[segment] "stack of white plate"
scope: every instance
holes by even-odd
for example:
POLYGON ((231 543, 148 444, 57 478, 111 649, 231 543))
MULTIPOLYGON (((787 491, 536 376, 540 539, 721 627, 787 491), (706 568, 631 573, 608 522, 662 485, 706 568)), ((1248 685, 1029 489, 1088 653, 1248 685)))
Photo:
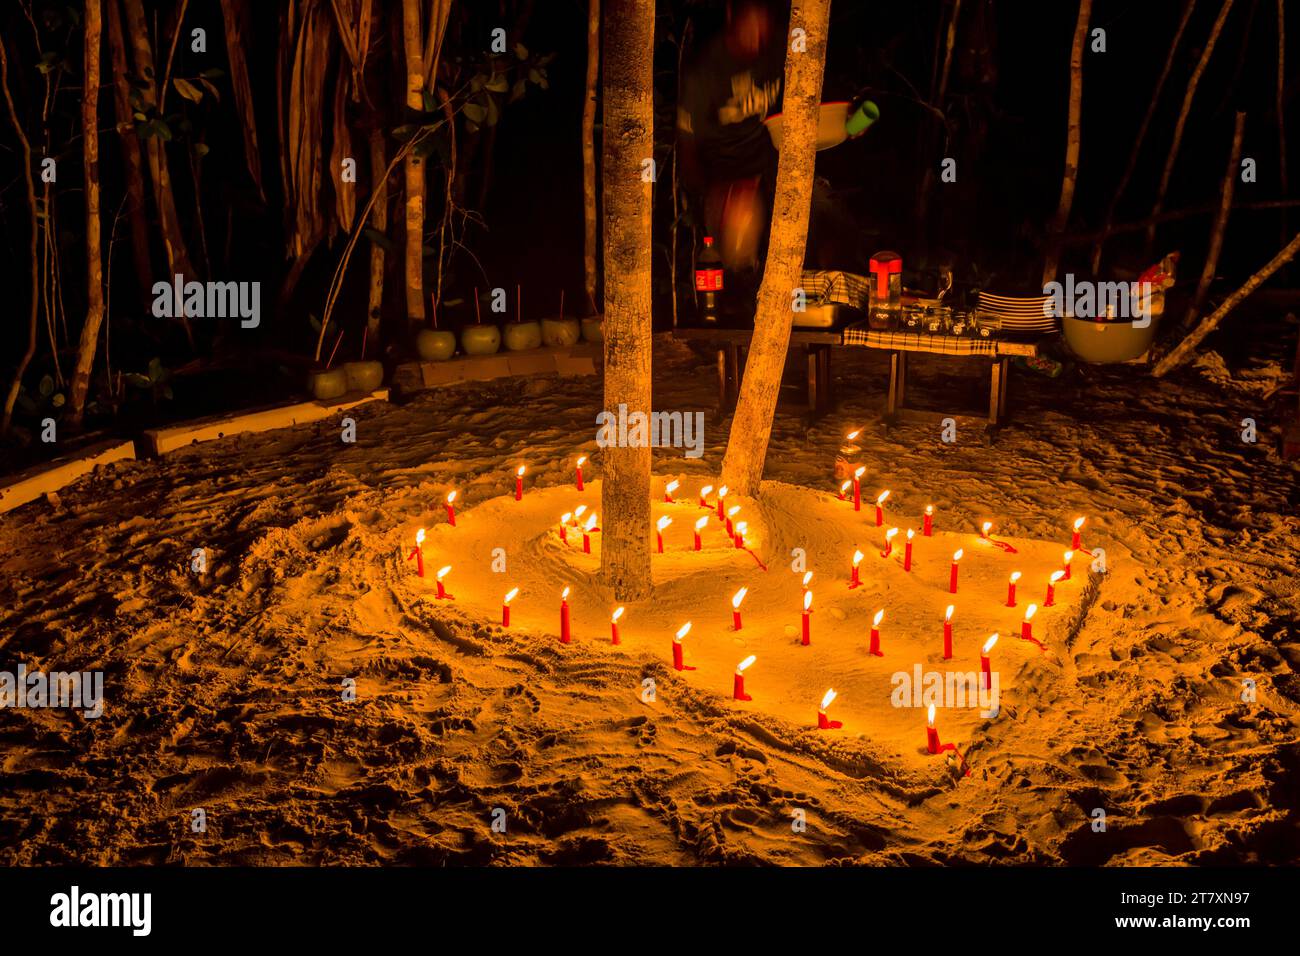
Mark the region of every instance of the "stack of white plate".
POLYGON ((1048 295, 1021 297, 1000 296, 981 291, 978 295, 978 311, 998 318, 1003 331, 1014 333, 1049 333, 1058 329, 1059 321, 1052 313, 1052 297, 1048 295))

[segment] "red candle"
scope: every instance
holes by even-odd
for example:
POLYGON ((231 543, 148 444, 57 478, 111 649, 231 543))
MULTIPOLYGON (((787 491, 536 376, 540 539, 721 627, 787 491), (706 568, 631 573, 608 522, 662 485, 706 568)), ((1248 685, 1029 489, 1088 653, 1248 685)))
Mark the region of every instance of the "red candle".
POLYGON ((1046 597, 1043 604, 1044 607, 1051 607, 1055 605, 1055 585, 1064 575, 1064 571, 1057 571, 1050 574, 1046 597))
POLYGON ((717 507, 717 513, 719 520, 725 519, 724 510, 724 500, 728 492, 728 488, 724 485, 719 488, 718 495, 716 503, 717 507))
POLYGON ((1085 522, 1086 518, 1081 516, 1075 519, 1073 526, 1073 533, 1070 548, 1075 551, 1080 550, 1081 544, 1081 529, 1085 522))
POLYGON ((674 500, 672 496, 673 493, 679 485, 678 480, 674 480, 665 485, 664 496, 664 503, 674 503, 674 500))
POLYGON ((701 533, 708 521, 708 516, 704 516, 697 520, 694 527, 694 550, 698 552, 702 549, 701 533))
POLYGON ((737 513, 739 512, 740 506, 736 505, 727 510, 725 524, 727 536, 734 536, 734 526, 733 522, 737 513))
POLYGON ((1063 555, 1063 580, 1071 580, 1071 565, 1074 554, 1074 550, 1066 550, 1063 555))
POLYGON ((1016 592, 1017 582, 1021 576, 1021 572, 1017 571, 1011 573, 1009 578, 1008 591, 1006 606, 1010 608, 1016 607, 1016 592))
POLYGON ((618 622, 624 612, 624 607, 620 606, 612 613, 611 620, 611 644, 616 645, 621 644, 618 622))
POLYGON ((838 494, 839 500, 846 500, 846 496, 850 486, 853 484, 852 480, 846 480, 841 485, 838 494))
POLYGON ((422 545, 425 538, 425 530, 422 528, 417 531, 414 548, 407 558, 408 561, 414 559, 417 563, 417 575, 424 578, 424 566, 422 550, 422 545))
POLYGON ((954 604, 947 607, 943 624, 943 659, 948 660, 952 658, 952 618, 955 608, 954 604))
POLYGON ((860 550, 855 550, 852 561, 850 590, 859 587, 861 583, 859 565, 864 556, 860 550))
POLYGON ((567 543, 567 527, 572 517, 572 513, 564 513, 561 517, 559 525, 559 535, 562 542, 567 543))
POLYGON ((571 589, 569 587, 565 587, 562 592, 562 601, 560 610, 561 630, 560 641, 563 643, 571 643, 570 611, 567 599, 571 589))
POLYGON ((448 599, 453 597, 445 588, 443 579, 449 572, 453 568, 450 565, 440 568, 436 574, 436 582, 437 590, 436 597, 440 599, 448 599))
POLYGON ((672 522, 672 518, 665 516, 659 518, 656 524, 656 529, 657 549, 658 553, 664 553, 663 532, 672 522))
POLYGON ((914 530, 909 528, 906 533, 906 538, 903 570, 910 573, 912 561, 914 530))
POLYGON ((887 490, 881 493, 876 500, 876 527, 883 527, 883 504, 891 492, 887 490))
POLYGON ((993 523, 987 521, 982 524, 979 538, 987 540, 993 523))
POLYGON ((519 589, 516 587, 507 592, 503 599, 502 614, 502 627, 510 627, 510 601, 519 594, 519 589))
POLYGON ((998 639, 998 634, 994 633, 990 638, 983 646, 981 653, 981 687, 984 689, 991 689, 991 668, 989 656, 998 639))
POLYGON ((705 485, 700 489, 699 496, 699 507, 704 508, 710 507, 707 501, 707 496, 713 489, 713 485, 705 485))
POLYGON ((522 500, 523 488, 523 476, 526 470, 526 466, 520 466, 516 472, 515 498, 516 502, 522 500))
POLYGON ((747 522, 738 522, 735 527, 736 532, 734 539, 735 547, 739 549, 744 547, 744 536, 747 529, 747 522))
POLYGON ((740 606, 744 599, 747 593, 747 588, 742 586, 733 597, 731 601, 733 608, 733 624, 734 630, 738 631, 742 629, 742 619, 740 610, 740 606))
POLYGON ((923 519, 923 536, 932 537, 932 528, 933 506, 927 504, 923 519))
POLYGON ((876 612, 873 619, 870 634, 870 641, 869 654, 873 656, 884 656, 880 648, 880 641, 879 626, 884 616, 884 610, 882 609, 876 612))
POLYGON ((688 666, 684 664, 683 653, 683 646, 682 642, 684 638, 690 631, 692 623, 688 622, 677 631, 673 643, 673 654, 674 668, 679 671, 690 670, 695 670, 695 666, 688 666))
POLYGON ((593 512, 586 523, 583 529, 583 551, 587 554, 591 554, 590 539, 590 535, 595 527, 599 516, 593 512))
POLYGON ((812 597, 812 592, 809 590, 804 592, 803 600, 802 625, 802 638, 801 642, 804 647, 810 645, 810 620, 812 597))
POLYGON ((853 491, 854 507, 855 511, 861 511, 861 505, 860 480, 865 471, 865 467, 859 467, 855 472, 852 480, 853 486, 853 491))
POLYGON ((899 528, 892 528, 885 534, 885 546, 882 552, 882 557, 887 558, 892 554, 892 540, 897 535, 899 528))
POLYGON ((963 549, 958 549, 953 555, 950 572, 949 592, 956 594, 958 587, 958 572, 959 562, 963 554, 963 549))
POLYGON ((737 700, 749 701, 753 698, 745 692, 744 677, 744 671, 756 661, 755 655, 751 655, 738 664, 735 673, 733 689, 733 698, 737 700))
POLYGON ((828 719, 826 712, 831 703, 835 700, 838 695, 833 689, 829 689, 825 694, 819 706, 818 713, 818 725, 819 729, 837 729, 842 727, 842 722, 828 719))
POLYGON ((941 747, 938 733, 935 724, 935 706, 932 702, 928 707, 927 730, 927 752, 930 754, 936 754, 941 752, 941 747))
POLYGON ((1031 603, 1026 609, 1021 629, 1021 638, 1027 640, 1034 640, 1032 632, 1032 621, 1037 609, 1037 605, 1031 603))
POLYGON ((448 521, 451 526, 456 526, 456 519, 454 506, 454 502, 457 495, 457 491, 451 491, 446 497, 444 506, 448 517, 448 521))
POLYGON ((586 460, 585 455, 577 459, 575 468, 576 472, 576 489, 580 492, 584 490, 584 485, 582 467, 586 460))

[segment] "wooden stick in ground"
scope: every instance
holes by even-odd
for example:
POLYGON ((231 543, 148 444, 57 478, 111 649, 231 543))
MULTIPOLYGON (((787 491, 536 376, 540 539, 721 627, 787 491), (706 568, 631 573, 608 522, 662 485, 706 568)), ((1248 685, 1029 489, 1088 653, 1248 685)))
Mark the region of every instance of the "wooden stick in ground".
POLYGON ((1182 324, 1184 328, 1190 328, 1198 316, 1214 277, 1222 247, 1225 229, 1231 208, 1235 184, 1239 174, 1239 167, 1246 114, 1238 111, 1235 116, 1234 133, 1222 190, 1221 203, 1213 225, 1203 269, 1194 295, 1182 324))
MULTIPOLYGON (((1285 28, 1284 0, 1277 0, 1278 59, 1276 81, 1275 108, 1278 126, 1280 179, 1282 196, 1286 197, 1289 191, 1287 165, 1287 154, 1284 113, 1285 74, 1284 70, 1286 37, 1285 28)), ((1286 235, 1287 217, 1285 211, 1282 216, 1283 235, 1286 235)))
POLYGON ((1062 237, 1069 220, 1078 174, 1078 166, 1081 142, 1081 105, 1083 80, 1082 71, 1085 44, 1087 39, 1092 0, 1081 0, 1071 49, 1067 144, 1059 206, 1049 230, 1048 248, 1044 266, 1042 282, 1044 286, 1056 278, 1062 244, 1062 237))
MULTIPOLYGON (((1197 64, 1188 82, 1158 188, 1156 201, 1152 211, 1152 216, 1158 216, 1162 209, 1185 129, 1191 106, 1198 85, 1216 45, 1226 19, 1234 0, 1224 0, 1197 64)), ((1148 228, 1145 241, 1145 253, 1149 255, 1154 242, 1156 227, 1154 223, 1148 228)))
POLYGON ((1094 275, 1099 271, 1105 238, 1109 236, 1118 204, 1134 173, 1142 145, 1148 132, 1164 87, 1172 68, 1177 51, 1196 4, 1196 0, 1186 0, 1182 16, 1176 30, 1165 62, 1152 94, 1148 108, 1134 140, 1126 167, 1109 201, 1103 220, 1100 239, 1095 245, 1090 269, 1094 275))
POLYGON ((1215 312, 1201 321, 1197 328, 1159 362, 1153 371, 1153 376, 1158 378, 1163 376, 1186 360, 1200 342, 1217 327, 1225 316, 1283 266, 1293 259, 1300 250, 1300 234, 1297 234, 1274 258, 1220 305, 1215 312))

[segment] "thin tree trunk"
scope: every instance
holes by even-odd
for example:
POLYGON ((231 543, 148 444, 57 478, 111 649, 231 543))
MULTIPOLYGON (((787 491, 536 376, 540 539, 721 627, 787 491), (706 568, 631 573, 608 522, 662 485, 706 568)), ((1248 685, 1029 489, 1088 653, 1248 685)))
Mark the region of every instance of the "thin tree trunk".
POLYGON ((84 21, 84 74, 82 99, 83 153, 86 223, 87 279, 87 313, 82 328, 69 399, 71 425, 76 428, 81 425, 101 325, 104 317, 103 268, 101 241, 98 110, 100 73, 100 47, 102 32, 102 13, 100 0, 86 0, 84 21))
POLYGON ((585 284, 589 310, 594 314, 600 311, 598 296, 597 223, 597 195, 595 147, 595 121, 597 102, 597 86, 599 75, 600 19, 600 0, 588 0, 586 89, 582 125, 583 186, 584 206, 584 260, 585 284))
POLYGON ((1215 312, 1201 321, 1197 328, 1159 362, 1153 371, 1153 376, 1159 378, 1180 365, 1210 332, 1243 300, 1300 252, 1300 234, 1297 234, 1273 259, 1223 302, 1215 312))
MULTIPOLYGON (((936 56, 934 80, 932 84, 930 105, 944 117, 944 131, 946 140, 947 120, 943 105, 946 94, 962 1, 953 0, 952 14, 945 32, 945 46, 941 69, 936 56)), ((929 203, 934 184, 935 175, 934 136, 932 126, 926 125, 924 153, 925 170, 922 178, 916 218, 921 237, 925 238, 929 203)))
POLYGON ((1136 168, 1138 157, 1153 118, 1165 84, 1171 71, 1177 51, 1196 4, 1196 0, 1187 0, 1160 75, 1151 96, 1149 105, 1131 148, 1128 161, 1119 182, 1110 199, 1103 220, 1102 233, 1103 239, 1095 244, 1090 270, 1095 275, 1099 271, 1104 245, 1104 238, 1109 232, 1120 200, 1129 183, 1136 168))
POLYGON ((142 300, 149 294, 153 283, 152 263, 144 185, 143 161, 139 139, 134 123, 130 101, 130 77, 118 0, 106 0, 106 27, 110 64, 113 78, 116 127, 121 145, 127 200, 126 211, 130 228, 131 250, 138 288, 137 293, 142 300))
POLYGON ((224 31, 235 103, 240 122, 247 168, 261 198, 265 201, 260 154, 251 84, 245 50, 245 45, 250 39, 248 26, 246 0, 221 0, 224 31))
MULTIPOLYGON (((387 179, 384 173, 387 166, 385 135, 383 128, 375 127, 369 133, 370 164, 372 183, 375 199, 371 214, 370 225, 376 232, 386 235, 388 227, 388 198, 387 179)), ((385 270, 385 248, 378 242, 372 242, 370 249, 369 292, 368 300, 367 323, 370 338, 378 344, 382 312, 385 270)))
POLYGON ((758 297, 754 331, 722 467, 722 482, 739 495, 755 497, 759 491, 792 325, 792 294, 801 282, 812 194, 818 113, 825 63, 830 0, 794 0, 789 28, 804 30, 806 51, 786 53, 783 128, 766 263, 758 297))
MULTIPOLYGON (((1192 102, 1199 82, 1207 66, 1234 0, 1224 0, 1197 64, 1188 82, 1158 188, 1152 215, 1157 216, 1162 210, 1185 129, 1192 102)), ((1156 227, 1154 223, 1147 229, 1144 250, 1148 256, 1155 241, 1156 227)))
MULTIPOLYGON (((411 150, 404 161, 405 205, 404 276, 406 313, 409 325, 422 325, 425 318, 422 275, 423 259, 423 233, 426 188, 424 159, 411 150)), ((424 70, 421 33, 419 0, 403 0, 403 33, 406 79, 406 106, 417 113, 423 110, 424 70)))
POLYGON ((1211 235, 1201 275, 1194 295, 1182 324, 1186 328, 1190 328, 1196 320, 1204 303, 1215 274, 1223 243, 1224 234, 1232 203, 1235 184, 1238 177, 1246 114, 1238 111, 1235 116, 1234 132, 1221 194, 1221 203, 1211 231, 1211 235))
MULTIPOLYGON (((1278 58, 1276 80, 1275 109, 1277 118, 1279 146, 1279 161, 1281 192, 1283 199, 1289 194, 1287 147, 1286 140, 1284 109, 1285 75, 1285 50, 1286 42, 1284 0, 1277 0, 1278 58)), ((1284 211, 1282 217, 1282 231, 1286 235, 1288 216, 1284 211)))
MULTIPOLYGON (((651 414, 652 270, 652 183, 642 180, 642 162, 653 155, 653 74, 654 0, 608 0, 604 46, 604 115, 603 164, 606 291, 604 330, 604 411, 617 417, 621 405, 630 413, 651 414)), ((650 490, 651 450, 647 440, 634 447, 608 446, 603 451, 601 575, 616 600, 633 600, 647 596, 651 589, 650 538, 650 490)))
POLYGON ((22 151, 22 161, 30 219, 29 224, 29 249, 28 253, 30 292, 27 347, 18 364, 5 399, 0 427, 0 435, 8 435, 11 428, 13 411, 22 383, 22 378, 35 354, 37 343, 37 326, 39 297, 38 250, 39 229, 37 200, 33 173, 31 144, 21 124, 9 85, 8 60, 3 37, 0 37, 0 85, 3 89, 9 115, 22 151))
POLYGON ((1044 286, 1055 279, 1059 264, 1063 235, 1071 213, 1077 177, 1081 142, 1081 106, 1083 82, 1083 60, 1091 12, 1092 0, 1080 0, 1071 53, 1067 143, 1061 193, 1057 211, 1049 229, 1048 246, 1042 281, 1044 286))

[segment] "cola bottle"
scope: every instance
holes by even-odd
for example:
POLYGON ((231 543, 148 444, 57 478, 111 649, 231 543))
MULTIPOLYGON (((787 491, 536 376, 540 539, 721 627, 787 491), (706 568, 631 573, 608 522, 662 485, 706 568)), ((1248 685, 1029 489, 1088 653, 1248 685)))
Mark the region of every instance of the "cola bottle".
POLYGON ((719 321, 720 299, 723 287, 723 271, 721 257, 715 248, 712 236, 704 236, 703 246, 697 258, 695 273, 695 284, 699 314, 703 323, 710 326, 716 326, 719 321))

